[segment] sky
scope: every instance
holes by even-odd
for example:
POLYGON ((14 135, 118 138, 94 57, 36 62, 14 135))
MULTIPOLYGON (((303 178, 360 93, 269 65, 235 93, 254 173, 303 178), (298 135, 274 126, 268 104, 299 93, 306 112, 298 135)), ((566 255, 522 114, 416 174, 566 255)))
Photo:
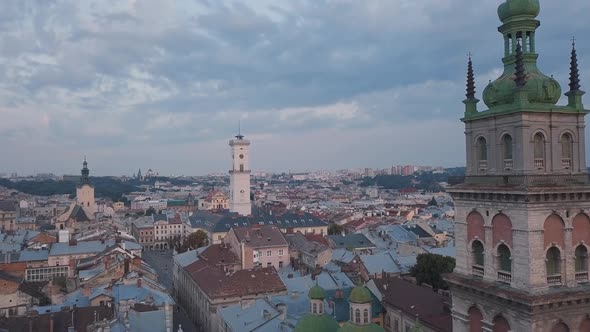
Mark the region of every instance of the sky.
MULTIPOLYGON (((251 141, 251 168, 262 171, 294 171, 372 167, 385 168, 397 164, 463 166, 465 147, 462 122, 467 53, 472 51, 479 99, 486 83, 500 75, 504 41, 496 29, 500 24, 496 12, 501 0, 400 0, 85 0, 3 0, 0 20, 0 172, 77 174, 86 155, 93 175, 127 175, 150 168, 167 175, 196 175, 227 171, 231 163, 228 142, 237 132, 240 121, 243 134, 251 141)), ((590 21, 590 0, 541 0, 541 26, 536 39, 540 70, 560 81, 564 93, 567 89, 571 36, 577 36, 582 88, 590 91, 590 21)))

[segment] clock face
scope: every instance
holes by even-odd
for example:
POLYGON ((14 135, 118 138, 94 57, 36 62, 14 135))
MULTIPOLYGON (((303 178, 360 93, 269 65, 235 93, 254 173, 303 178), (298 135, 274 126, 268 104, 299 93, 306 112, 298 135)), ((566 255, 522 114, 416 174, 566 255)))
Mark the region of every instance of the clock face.
POLYGON ((239 157, 240 159, 244 159, 244 155, 242 154, 240 154, 239 157))

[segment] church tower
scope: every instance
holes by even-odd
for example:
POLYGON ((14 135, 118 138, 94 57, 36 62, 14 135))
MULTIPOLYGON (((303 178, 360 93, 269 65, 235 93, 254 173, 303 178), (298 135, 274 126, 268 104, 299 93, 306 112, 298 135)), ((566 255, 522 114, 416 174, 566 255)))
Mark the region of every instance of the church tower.
POLYGON ((95 205, 94 187, 90 184, 89 179, 89 171, 87 162, 85 157, 84 159, 83 166, 81 173, 80 183, 77 187, 76 194, 77 203, 81 206, 88 217, 92 220, 94 219, 95 205))
POLYGON ((234 139, 230 140, 229 145, 231 149, 232 159, 232 169, 229 171, 230 175, 230 212, 235 212, 241 215, 246 216, 251 215, 250 184, 249 151, 250 141, 244 139, 244 136, 239 133, 234 139))
POLYGON ((482 97, 489 110, 478 111, 471 57, 468 66, 467 94, 464 116, 467 166, 465 179, 456 183, 449 191, 454 198, 456 210, 456 269, 448 278, 453 300, 453 331, 462 332, 488 331, 501 332, 513 331, 526 332, 590 331, 590 287, 588 275, 588 252, 590 244, 590 183, 586 168, 585 145, 585 116, 588 112, 583 106, 574 43, 571 54, 570 80, 567 106, 556 106, 562 91, 556 80, 543 74, 537 67, 536 31, 540 24, 536 18, 540 11, 539 0, 507 0, 497 9, 502 24, 499 29, 504 41, 504 73, 486 87, 482 97))

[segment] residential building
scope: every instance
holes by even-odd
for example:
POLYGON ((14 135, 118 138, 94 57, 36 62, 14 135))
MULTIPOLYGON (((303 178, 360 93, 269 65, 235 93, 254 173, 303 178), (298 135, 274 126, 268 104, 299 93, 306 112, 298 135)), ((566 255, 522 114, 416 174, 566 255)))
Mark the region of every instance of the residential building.
POLYGON ((231 247, 232 251, 237 255, 242 264, 241 269, 250 269, 256 267, 268 267, 273 266, 276 270, 290 265, 289 254, 289 245, 283 234, 276 226, 267 225, 263 226, 255 225, 253 226, 232 228, 224 238, 224 242, 231 247))
MULTIPOLYGON (((562 95, 559 83, 552 77, 546 76, 537 68, 536 31, 541 23, 536 19, 540 10, 539 0, 506 0, 497 10, 502 24, 499 28, 504 40, 504 73, 484 90, 483 99, 489 110, 478 112, 472 61, 468 63, 468 85, 464 116, 467 166, 464 180, 448 190, 454 198, 456 213, 456 267, 448 279, 452 293, 453 332, 491 330, 500 332, 513 331, 590 331, 590 294, 588 254, 590 239, 590 187, 585 154, 585 116, 589 111, 583 108, 575 47, 571 51, 571 68, 567 106, 556 105, 562 95)), ((552 10, 565 10, 566 6, 554 6, 552 10)))
POLYGON ((367 285, 371 290, 375 290, 376 295, 380 298, 385 309, 384 326, 386 332, 402 332, 410 330, 419 322, 422 331, 427 332, 452 332, 451 299, 438 293, 433 292, 431 288, 419 286, 409 281, 394 277, 388 277, 386 278, 370 281, 367 285))
POLYGON ((152 220, 138 220, 133 222, 132 223, 132 234, 133 236, 143 248, 147 250, 151 250, 155 248, 155 240, 154 225, 152 220))
POLYGON ((184 257, 180 259, 175 259, 174 290, 176 297, 200 332, 221 330, 221 320, 218 315, 222 308, 246 301, 254 301, 268 296, 286 294, 286 288, 273 266, 260 268, 241 270, 241 263, 237 255, 226 245, 212 245, 201 251, 193 251, 197 257, 184 257))
POLYGON ((340 235, 328 235, 327 237, 331 248, 336 249, 346 249, 358 254, 363 253, 369 253, 377 247, 364 235, 359 233, 354 234, 340 235))
POLYGON ((0 226, 4 232, 4 229, 8 231, 15 230, 16 228, 15 224, 18 213, 18 206, 15 202, 11 201, 7 201, 3 200, 5 201, 0 201, 0 226))
POLYGON ((304 274, 310 272, 319 267, 323 267, 331 261, 332 253, 332 249, 327 245, 314 241, 310 240, 300 232, 290 234, 286 234, 285 236, 289 244, 291 263, 295 269, 300 271, 304 274))
POLYGON ((227 210, 229 207, 229 199, 227 195, 223 191, 219 190, 213 190, 206 197, 199 199, 199 207, 198 205, 199 210, 227 210))

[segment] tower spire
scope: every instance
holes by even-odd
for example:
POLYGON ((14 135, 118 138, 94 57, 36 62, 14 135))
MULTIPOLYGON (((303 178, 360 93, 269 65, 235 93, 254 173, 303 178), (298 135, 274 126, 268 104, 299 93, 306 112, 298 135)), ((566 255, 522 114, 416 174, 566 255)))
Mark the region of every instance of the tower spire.
POLYGON ((245 137, 241 134, 241 120, 238 120, 238 135, 234 136, 239 140, 241 140, 245 137))
POLYGON ((578 69, 577 54, 575 46, 575 37, 573 37, 572 40, 571 63, 570 61, 570 82, 569 84, 570 88, 570 92, 575 91, 579 91, 581 86, 580 87, 579 71, 578 69))
POLYGON ((575 41, 576 41, 575 37, 572 37, 572 47, 570 65, 570 81, 569 85, 570 89, 565 95, 568 96, 568 106, 580 110, 584 109, 582 100, 582 96, 586 93, 579 88, 581 88, 579 76, 579 71, 578 67, 577 54, 575 41))
POLYGON ((468 55, 468 68, 467 72, 466 97, 469 101, 475 99, 475 87, 474 74, 472 62, 472 56, 471 51, 468 55))
POLYGON ((518 88, 523 88, 526 84, 526 74, 524 65, 524 61, 522 48, 520 40, 517 43, 516 52, 515 75, 515 82, 518 88))
POLYGON ((472 60, 472 56, 471 51, 468 55, 467 77, 466 92, 466 98, 463 102, 465 105, 465 117, 472 115, 477 113, 477 104, 479 101, 475 96, 475 85, 473 65, 472 60))

